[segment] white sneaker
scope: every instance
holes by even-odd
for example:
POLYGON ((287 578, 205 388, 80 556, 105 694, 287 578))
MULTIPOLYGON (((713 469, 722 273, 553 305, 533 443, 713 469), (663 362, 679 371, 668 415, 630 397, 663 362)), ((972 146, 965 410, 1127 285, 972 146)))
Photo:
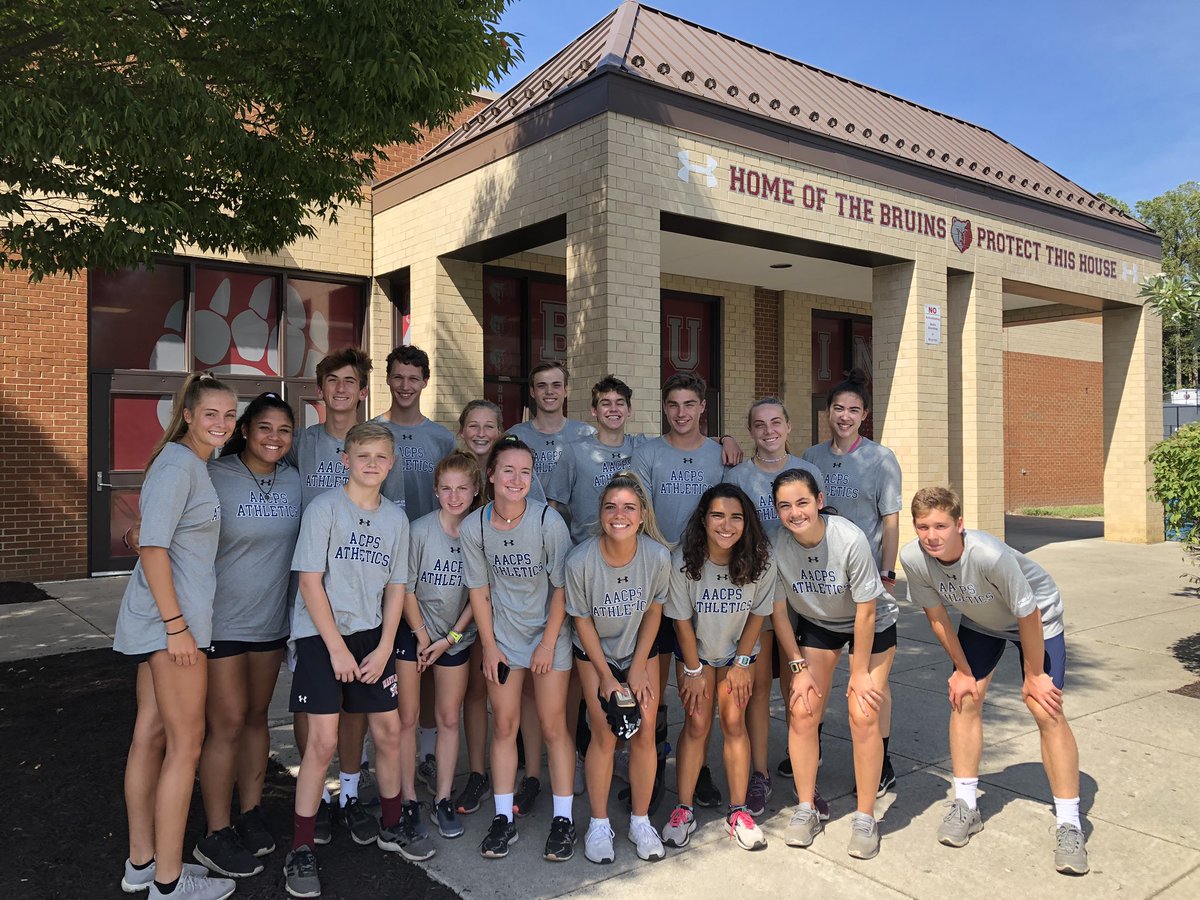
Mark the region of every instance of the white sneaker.
POLYGON ((741 848, 752 851, 764 849, 768 844, 765 836, 753 818, 747 811, 743 808, 734 811, 727 818, 730 834, 737 842, 741 848))
POLYGON ((631 821, 628 836, 631 843, 635 844, 637 854, 643 861, 657 861, 665 858, 665 851, 664 846, 655 828, 646 821, 635 823, 631 821))
POLYGON ((599 864, 608 864, 613 862, 615 858, 614 841, 614 832, 610 825, 601 822, 593 821, 589 826, 585 839, 585 856, 589 861, 599 864))
MULTIPOLYGON (((149 865, 142 869, 135 869, 128 857, 125 864, 125 870, 121 883, 122 890, 127 893, 135 893, 148 890, 153 882, 156 870, 155 860, 151 861, 149 865)), ((208 877, 209 871, 205 866, 184 862, 182 868, 183 874, 198 878, 208 877)))
POLYGON ((585 765, 584 758, 577 753, 575 765, 573 791, 574 795, 578 796, 583 794, 586 790, 586 784, 585 765))
POLYGON ((148 896, 153 900, 167 900, 172 897, 178 900, 225 900, 233 894, 237 885, 232 879, 212 877, 197 877, 184 873, 179 879, 173 891, 169 894, 160 893, 156 884, 151 883, 148 896))

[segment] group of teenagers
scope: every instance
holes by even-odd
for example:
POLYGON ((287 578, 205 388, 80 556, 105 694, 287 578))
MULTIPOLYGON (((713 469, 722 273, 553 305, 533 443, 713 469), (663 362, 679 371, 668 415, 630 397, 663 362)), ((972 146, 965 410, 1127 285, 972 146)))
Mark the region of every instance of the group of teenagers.
POLYGON ((220 900, 234 893, 235 879, 258 874, 277 844, 260 809, 269 752, 268 707, 283 664, 291 670, 290 706, 301 756, 285 882, 292 897, 321 895, 315 847, 329 843, 336 819, 355 842, 423 861, 436 852, 430 829, 453 840, 490 794, 495 814, 479 849, 484 858, 505 858, 541 789, 541 750, 545 749, 553 811, 543 857, 562 863, 575 853, 574 795, 585 792, 591 810, 582 851, 595 864, 617 856, 609 809, 614 772, 627 780, 628 839, 644 861, 686 846, 697 826, 695 807, 725 803, 707 762, 714 715, 721 730, 729 834, 742 849, 767 847, 758 823, 773 792, 768 753, 771 683, 778 677, 788 721, 788 756, 776 767, 796 801, 782 839, 790 847, 810 847, 831 813, 817 789, 822 724, 841 653, 849 647, 846 693, 856 789, 848 853, 869 860, 881 849, 875 802, 897 784, 888 749, 892 711, 889 677, 897 642, 896 562, 903 564, 909 601, 920 606, 954 666, 948 682, 954 793, 936 837, 959 848, 984 827, 977 804, 984 696, 1007 644, 1018 647, 1023 699, 1037 724, 1056 813, 1054 863, 1058 872, 1083 875, 1089 868, 1079 816, 1078 753, 1063 707, 1065 656, 1061 597, 1047 571, 990 534, 965 529, 960 498, 948 487, 922 487, 910 501, 916 539, 900 550, 901 472, 894 453, 860 433, 871 402, 861 371, 828 392, 829 439, 794 455, 788 411, 777 397, 758 399, 746 415, 753 451, 746 459, 734 438, 703 435, 706 384, 694 374, 674 374, 661 388, 665 435, 627 434, 633 392, 611 374, 591 387, 592 426, 565 417, 569 373, 561 363, 538 366, 530 375, 531 417, 505 432, 500 407, 477 399, 462 409, 457 436, 421 413, 421 396, 431 375, 428 354, 406 345, 386 358, 390 410, 359 423, 372 361, 356 348, 331 352, 315 369, 325 421, 297 430, 290 406, 272 392, 258 395, 238 416, 235 392, 210 374, 189 375, 147 468, 137 524, 125 539, 139 555, 117 618, 115 649, 137 662, 137 716, 124 779, 130 843, 121 887, 152 896, 220 900), (650 822, 666 788, 668 682, 672 670, 685 717, 675 745, 677 803, 660 829, 650 822), (191 864, 182 861, 186 823, 197 767, 206 822, 191 864), (369 732, 379 809, 358 800, 369 732), (461 723, 470 772, 454 797, 461 723), (336 801, 325 786, 334 755, 341 769, 336 801), (418 800, 418 780, 432 793, 432 803, 418 800))

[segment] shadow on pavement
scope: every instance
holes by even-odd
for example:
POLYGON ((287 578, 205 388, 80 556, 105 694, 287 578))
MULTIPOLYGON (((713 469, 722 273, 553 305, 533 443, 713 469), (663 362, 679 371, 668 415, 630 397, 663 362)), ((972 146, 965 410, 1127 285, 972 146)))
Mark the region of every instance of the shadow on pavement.
POLYGON ((1005 538, 1007 543, 1019 552, 1027 553, 1049 544, 1099 538, 1104 537, 1104 522, 1100 520, 1083 520, 1007 515, 1005 519, 1005 538))

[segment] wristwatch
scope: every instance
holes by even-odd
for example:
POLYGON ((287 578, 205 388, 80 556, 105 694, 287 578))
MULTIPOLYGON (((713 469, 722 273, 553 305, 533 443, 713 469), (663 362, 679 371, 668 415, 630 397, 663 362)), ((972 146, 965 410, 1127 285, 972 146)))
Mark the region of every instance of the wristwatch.
POLYGON ((789 661, 789 666, 793 674, 798 674, 805 670, 808 666, 807 661, 802 658, 789 661))
POLYGON ((896 572, 892 570, 880 573, 882 580, 891 582, 895 584, 896 578, 896 572))
POLYGON ((739 655, 734 657, 733 663, 739 667, 748 668, 753 662, 752 657, 748 655, 739 655))

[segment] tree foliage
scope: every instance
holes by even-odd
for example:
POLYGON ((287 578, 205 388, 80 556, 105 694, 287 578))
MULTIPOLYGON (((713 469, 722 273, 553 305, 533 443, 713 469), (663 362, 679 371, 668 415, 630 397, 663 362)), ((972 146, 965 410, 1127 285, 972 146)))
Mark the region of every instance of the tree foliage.
POLYGON ((1131 216, 1135 215, 1133 209, 1124 201, 1111 195, 1101 192, 1096 192, 1095 196, 1104 201, 1109 205, 1131 216))
POLYGON ((1181 427, 1170 437, 1156 445, 1149 457, 1154 473, 1154 482, 1150 492, 1152 497, 1164 506, 1165 523, 1168 534, 1183 541, 1194 549, 1200 549, 1200 529, 1194 527, 1200 517, 1200 422, 1181 427))
POLYGON ((34 280, 52 272, 137 265, 184 242, 209 251, 272 252, 313 231, 309 216, 335 221, 340 206, 358 201, 387 145, 415 141, 421 132, 444 124, 470 100, 471 92, 506 72, 519 57, 517 38, 497 28, 506 0, 7 0, 0 12, 0 266, 26 269, 34 280))
POLYGON ((1163 272, 1169 275, 1187 276, 1194 282, 1200 278, 1200 183, 1189 181, 1152 199, 1136 202, 1137 215, 1159 234, 1163 243, 1163 272))

